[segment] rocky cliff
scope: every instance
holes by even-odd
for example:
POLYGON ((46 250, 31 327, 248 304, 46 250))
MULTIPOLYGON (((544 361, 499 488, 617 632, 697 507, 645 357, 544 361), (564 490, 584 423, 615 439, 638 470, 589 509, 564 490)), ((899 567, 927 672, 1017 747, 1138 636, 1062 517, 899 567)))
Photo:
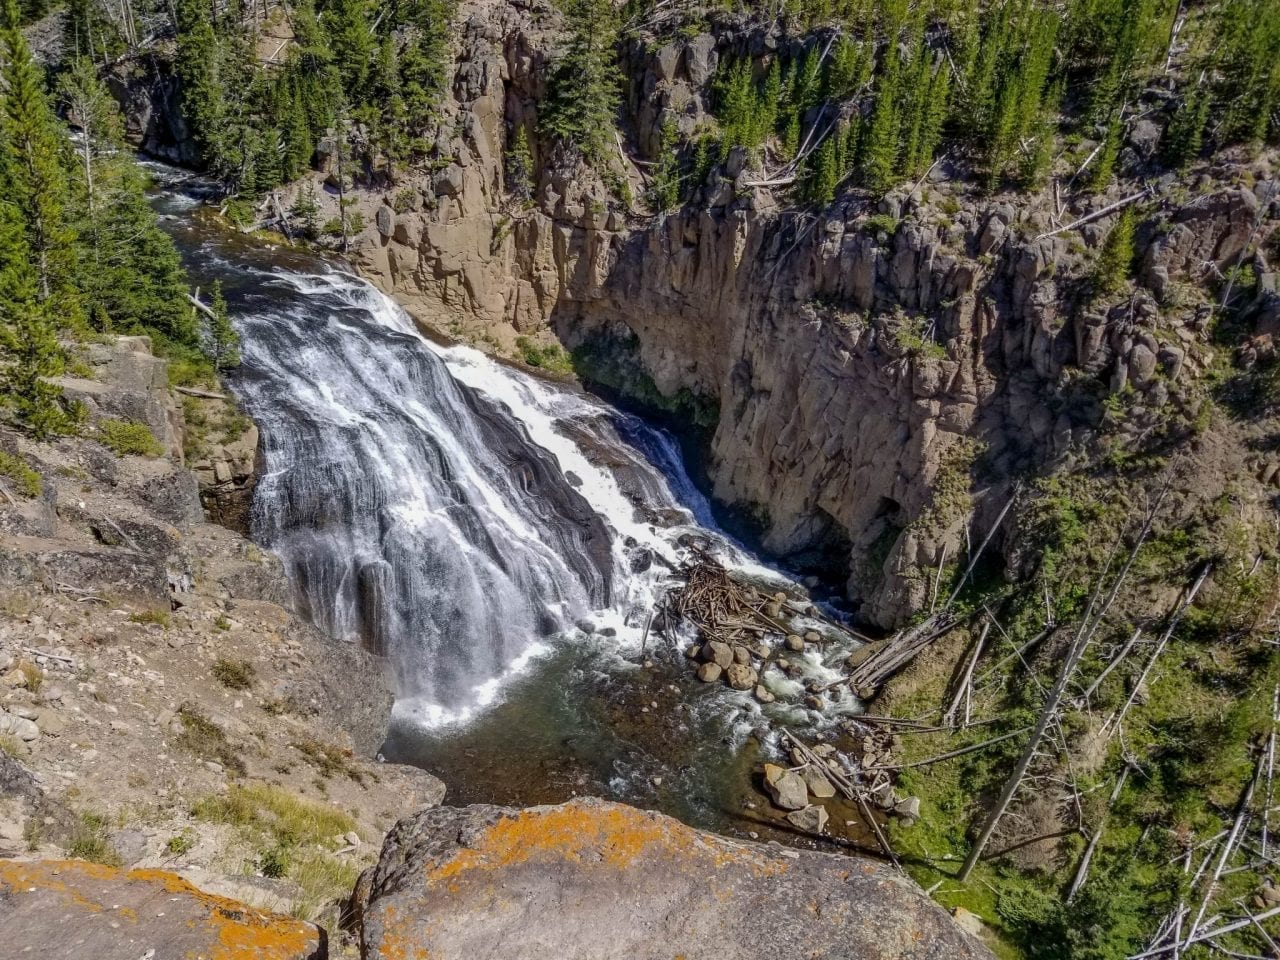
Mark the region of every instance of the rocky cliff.
MULTIPOLYGON (((548 6, 483 2, 462 6, 454 80, 431 178, 370 185, 364 196, 368 226, 352 254, 360 268, 430 324, 510 350, 515 337, 549 331, 574 353, 581 371, 651 401, 716 410, 708 465, 718 500, 750 511, 763 526, 765 547, 806 567, 834 556, 865 619, 885 626, 899 624, 928 601, 932 572, 960 555, 967 537, 991 522, 1016 478, 1086 459, 1096 442, 1108 397, 1133 397, 1148 419, 1189 424, 1202 414, 1200 376, 1222 357, 1209 338, 1210 282, 1243 265, 1258 278, 1256 301, 1246 311, 1255 333, 1268 338, 1280 318, 1268 248, 1276 216, 1273 155, 1227 157, 1179 179, 1154 162, 1162 128, 1150 119, 1133 125, 1120 159, 1125 175, 1107 194, 1047 190, 1033 196, 983 196, 946 157, 922 181, 877 200, 854 193, 824 209, 784 208, 738 153, 714 171, 691 203, 668 215, 648 215, 578 162, 558 155, 534 156, 539 173, 533 202, 519 203, 504 181, 504 152, 520 126, 534 143, 546 59, 555 42, 555 15, 548 6), (1103 239, 1120 214, 1101 211, 1136 191, 1147 191, 1139 237, 1139 283, 1113 298, 1093 295, 1090 278, 1103 239)), ((664 120, 693 131, 706 120, 716 62, 728 53, 766 55, 789 41, 778 32, 724 21, 709 33, 628 50, 627 142, 618 142, 632 191, 642 188, 664 120)))

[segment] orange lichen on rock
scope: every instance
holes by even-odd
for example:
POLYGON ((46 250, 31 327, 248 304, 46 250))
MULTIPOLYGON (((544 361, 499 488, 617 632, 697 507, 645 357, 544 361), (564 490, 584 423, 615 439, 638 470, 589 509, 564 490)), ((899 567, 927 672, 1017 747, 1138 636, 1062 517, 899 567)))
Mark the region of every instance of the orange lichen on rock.
MULTIPOLYGON (((0 890, 7 889, 18 895, 54 897, 53 903, 72 905, 90 915, 106 913, 128 921, 129 927, 174 947, 180 956, 198 956, 212 960, 303 960, 324 955, 321 934, 313 925, 284 916, 261 911, 240 902, 205 893, 175 874, 157 870, 122 870, 81 861, 0 861, 0 890), (158 902, 163 904, 162 910, 153 909, 158 902)), ((102 936, 112 937, 106 928, 98 931, 102 936)))
POLYGON ((555 807, 532 808, 501 818, 443 864, 432 865, 427 872, 428 885, 443 883, 471 871, 499 870, 528 862, 563 861, 603 866, 619 871, 629 869, 644 853, 686 855, 720 867, 732 864, 749 866, 758 876, 784 872, 786 865, 729 842, 710 841, 696 831, 670 819, 621 805, 572 802, 555 807))

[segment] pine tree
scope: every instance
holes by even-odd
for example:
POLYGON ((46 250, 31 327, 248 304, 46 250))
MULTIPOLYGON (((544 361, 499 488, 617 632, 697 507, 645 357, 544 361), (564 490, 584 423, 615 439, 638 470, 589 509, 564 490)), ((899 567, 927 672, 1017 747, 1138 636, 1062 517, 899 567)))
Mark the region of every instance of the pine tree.
POLYGON ((370 26, 367 0, 330 0, 321 17, 321 24, 325 31, 329 47, 344 90, 357 102, 367 80, 375 57, 376 42, 370 26))
POLYGON ((0 200, 0 347, 0 396, 11 405, 18 421, 38 440, 73 431, 76 421, 62 402, 62 390, 50 381, 64 371, 65 357, 57 339, 56 329, 50 315, 50 301, 39 296, 39 281, 27 243, 25 218, 12 202, 0 200))
POLYGON ((1208 84, 1201 79, 1186 96, 1174 114, 1163 140, 1163 159, 1168 166, 1182 170, 1200 154, 1209 114, 1211 96, 1208 84))
POLYGON ((837 149, 838 133, 826 137, 813 154, 812 174, 807 184, 807 193, 810 201, 819 206, 826 205, 834 199, 839 177, 837 157, 837 149))
POLYGON ((290 215, 301 222, 303 234, 309 239, 314 240, 319 236, 319 216, 320 208, 315 192, 315 186, 313 181, 307 180, 297 193, 293 204, 290 210, 290 215))
POLYGON ((208 332, 210 358, 219 372, 224 372, 240 365, 239 336, 231 322, 220 282, 215 282, 210 295, 210 310, 208 332))
POLYGON ((564 0, 564 10, 571 34, 567 50, 557 63, 550 79, 550 90, 542 117, 545 130, 550 134, 575 147, 591 162, 605 163, 612 145, 619 99, 619 72, 616 64, 617 14, 610 0, 564 0))
POLYGON ((522 124, 517 126, 515 136, 506 154, 505 172, 507 189, 514 196, 521 200, 529 200, 534 194, 534 168, 525 128, 522 124))
POLYGON ((679 160, 677 149, 679 136, 675 120, 668 118, 664 123, 661 129, 659 148, 648 193, 650 203, 655 210, 662 213, 674 208, 679 203, 680 189, 679 160))
POLYGON ((1117 291, 1129 277, 1134 256, 1134 237, 1136 222, 1132 206, 1124 211, 1105 239, 1094 274, 1094 290, 1103 295, 1117 291))
POLYGON ((26 246, 37 274, 39 297, 46 301, 63 279, 71 240, 62 215, 66 182, 60 161, 60 134, 40 76, 19 26, 19 13, 15 0, 4 0, 0 37, 0 47, 5 61, 0 75, 4 90, 3 114, 0 118, 0 133, 5 155, 2 167, 4 196, 22 211, 26 236, 26 246))

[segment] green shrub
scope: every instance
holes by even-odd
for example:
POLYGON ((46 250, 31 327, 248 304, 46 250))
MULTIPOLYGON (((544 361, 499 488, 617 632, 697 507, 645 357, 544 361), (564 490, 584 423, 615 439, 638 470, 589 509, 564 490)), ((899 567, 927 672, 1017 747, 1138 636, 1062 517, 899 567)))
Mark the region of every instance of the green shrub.
POLYGON ((102 814, 87 812, 81 814, 80 821, 75 828, 67 848, 69 854, 72 858, 84 860, 109 866, 121 866, 121 858, 107 838, 107 820, 102 814))
POLYGON ((252 663, 244 660, 236 660, 220 657, 213 663, 212 672, 214 678, 227 688, 234 690, 242 690, 249 689, 253 684, 255 677, 255 671, 252 663))
POLYGON ((98 422, 99 440, 118 456, 136 455, 156 457, 163 455, 164 449, 160 442, 145 424, 134 421, 108 419, 98 422))
POLYGON ((34 470, 20 457, 0 450, 0 475, 10 480, 17 492, 26 497, 34 498, 40 495, 42 491, 42 477, 34 470))
POLYGON ((184 730, 177 738, 177 744, 198 757, 219 763, 231 774, 242 776, 246 773, 246 766, 220 726, 189 705, 183 705, 177 713, 184 730))

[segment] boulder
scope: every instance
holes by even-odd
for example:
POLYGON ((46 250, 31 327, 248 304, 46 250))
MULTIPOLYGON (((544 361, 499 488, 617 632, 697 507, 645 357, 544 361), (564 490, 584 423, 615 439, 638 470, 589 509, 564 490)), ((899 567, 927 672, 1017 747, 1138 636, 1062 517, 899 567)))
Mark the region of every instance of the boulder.
POLYGON ((434 191, 437 197, 456 197, 463 189, 463 169, 457 164, 450 164, 437 176, 434 191))
POLYGON ((156 870, 125 871, 80 861, 0 861, 0 943, 10 945, 38 945, 38 955, 45 960, 137 960, 141 957, 234 957, 238 960, 325 960, 328 944, 322 932, 311 924, 256 909, 243 903, 204 893, 174 874, 156 870))
POLYGON ((776 698, 774 694, 770 691, 762 684, 757 684, 753 693, 756 699, 761 703, 766 704, 775 702, 776 698))
POLYGON ((794 652, 802 652, 805 648, 805 640, 800 636, 795 634, 791 634, 786 637, 785 644, 787 649, 794 652))
POLYGON ((703 646, 701 656, 704 661, 715 664, 722 669, 727 669, 734 661, 734 654, 732 649, 728 644, 718 641, 710 641, 703 646))
POLYGON ((40 734, 40 730, 35 722, 8 712, 0 711, 0 735, 11 736, 25 742, 36 740, 40 734))
POLYGON ((804 779, 798 774, 773 764, 764 764, 764 780, 766 788, 775 805, 785 810, 800 810, 808 804, 808 790, 804 779))
POLYGON ((984 924, 980 917, 963 907, 956 907, 953 911, 953 917, 957 924, 968 933, 975 937, 981 937, 984 929, 984 924))
POLYGON ((897 816, 912 820, 920 818, 920 799, 914 796, 910 796, 894 804, 892 812, 897 816))
POLYGON ((481 956, 499 956, 506 960, 668 960, 677 953, 691 960, 742 960, 767 957, 892 957, 898 960, 990 960, 992 955, 906 877, 877 861, 728 839, 696 830, 660 814, 593 799, 579 799, 565 804, 519 810, 490 806, 432 809, 401 821, 386 838, 379 862, 360 879, 352 907, 363 957, 429 956, 434 960, 469 960, 481 956))
POLYGON ((812 767, 808 767, 803 771, 802 775, 810 793, 815 797, 821 799, 829 798, 835 796, 835 790, 832 784, 822 772, 812 767))
POLYGON ((732 688, 739 690, 751 690, 757 683, 758 675, 752 667, 735 662, 726 669, 726 677, 729 684, 732 688))
POLYGON ((712 662, 705 662, 698 668, 697 675, 698 679, 706 683, 714 683, 720 679, 723 671, 721 667, 717 664, 712 662))
POLYGON ((376 228, 381 235, 386 238, 392 237, 395 231, 395 215, 393 210, 384 204, 379 207, 375 214, 375 224, 376 228))
POLYGON ((803 831, 817 834, 822 833, 828 820, 828 814, 825 808, 819 805, 809 805, 801 809, 789 813, 786 818, 792 825, 803 831))

